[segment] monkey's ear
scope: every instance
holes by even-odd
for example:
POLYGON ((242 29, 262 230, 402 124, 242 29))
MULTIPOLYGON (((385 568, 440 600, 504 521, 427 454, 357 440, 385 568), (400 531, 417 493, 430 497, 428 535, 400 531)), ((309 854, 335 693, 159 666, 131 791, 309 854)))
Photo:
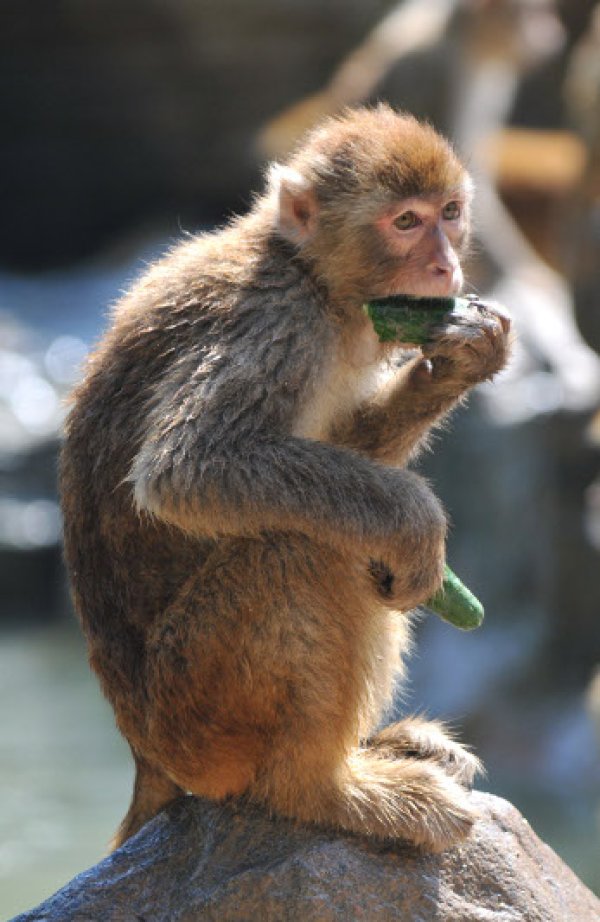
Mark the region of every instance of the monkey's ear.
POLYGON ((276 222, 277 228, 282 235, 291 242, 300 245, 308 241, 313 235, 317 227, 318 211, 318 205, 314 191, 307 180, 299 172, 289 167, 275 164, 270 168, 269 179, 270 188, 276 204, 276 222))

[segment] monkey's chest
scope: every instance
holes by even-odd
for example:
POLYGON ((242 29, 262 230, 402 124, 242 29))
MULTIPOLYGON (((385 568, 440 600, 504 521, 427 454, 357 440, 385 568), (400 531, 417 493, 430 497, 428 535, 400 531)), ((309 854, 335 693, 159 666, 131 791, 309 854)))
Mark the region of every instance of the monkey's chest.
POLYGON ((293 434, 298 437, 320 440, 327 440, 333 425, 348 417, 377 391, 389 373, 388 364, 384 363, 378 343, 365 337, 349 349, 339 348, 330 363, 326 365, 312 383, 300 413, 293 428, 293 434))

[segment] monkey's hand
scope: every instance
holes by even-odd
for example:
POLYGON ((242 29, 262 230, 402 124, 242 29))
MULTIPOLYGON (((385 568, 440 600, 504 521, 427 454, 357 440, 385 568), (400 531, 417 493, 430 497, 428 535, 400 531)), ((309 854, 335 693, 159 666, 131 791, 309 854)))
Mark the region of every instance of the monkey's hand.
POLYGON ((448 315, 445 322, 434 330, 429 342, 421 349, 428 363, 422 370, 423 375, 430 374, 432 382, 436 382, 449 392, 454 391, 457 395, 478 383, 490 379, 505 366, 509 356, 511 320, 506 310, 497 303, 474 301, 471 307, 448 315))
POLYGON ((381 556, 370 558, 369 573, 380 599, 387 605, 397 609, 407 611, 424 602, 441 586, 444 575, 446 520, 438 500, 423 481, 407 505, 412 510, 410 515, 411 533, 399 534, 386 542, 386 546, 382 548, 381 556))

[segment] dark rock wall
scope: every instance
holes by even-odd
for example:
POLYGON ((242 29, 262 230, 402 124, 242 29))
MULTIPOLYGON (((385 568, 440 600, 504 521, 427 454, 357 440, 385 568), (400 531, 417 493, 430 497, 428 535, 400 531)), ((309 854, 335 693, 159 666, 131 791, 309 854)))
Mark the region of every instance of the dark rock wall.
POLYGON ((343 54, 359 40, 388 4, 380 0, 363 3, 358 0, 302 0, 247 2, 243 0, 84 0, 5 0, 0 11, 0 198, 4 212, 0 228, 0 263, 17 267, 42 268, 94 253, 111 235, 137 223, 176 212, 184 223, 211 220, 242 204, 260 174, 250 142, 258 126, 294 98, 317 88, 343 54))

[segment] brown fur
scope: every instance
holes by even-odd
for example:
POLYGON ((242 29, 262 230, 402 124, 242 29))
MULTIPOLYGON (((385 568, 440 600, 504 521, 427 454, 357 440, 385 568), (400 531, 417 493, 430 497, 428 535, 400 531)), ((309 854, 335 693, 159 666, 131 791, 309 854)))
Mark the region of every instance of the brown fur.
POLYGON ((506 360, 506 325, 492 310, 440 330, 426 360, 420 355, 397 367, 394 354, 380 345, 359 306, 371 294, 400 289, 403 270, 412 287, 448 283, 438 255, 464 246, 468 226, 449 250, 433 223, 427 241, 395 255, 397 232, 378 226, 404 198, 433 215, 466 178, 452 151, 431 129, 383 107, 347 113, 317 130, 290 162, 272 173, 270 188, 249 213, 223 230, 183 242, 149 271, 116 306, 111 327, 92 356, 69 418, 61 465, 66 554, 76 606, 88 640, 91 662, 136 758, 137 778, 132 805, 115 842, 121 843, 182 790, 217 799, 244 793, 283 815, 382 837, 397 837, 431 849, 442 849, 467 833, 474 817, 463 785, 471 782, 477 762, 437 726, 409 720, 372 735, 389 703, 409 639, 408 612, 441 584, 446 524, 442 508, 425 481, 402 466, 471 384, 492 375, 506 360))

